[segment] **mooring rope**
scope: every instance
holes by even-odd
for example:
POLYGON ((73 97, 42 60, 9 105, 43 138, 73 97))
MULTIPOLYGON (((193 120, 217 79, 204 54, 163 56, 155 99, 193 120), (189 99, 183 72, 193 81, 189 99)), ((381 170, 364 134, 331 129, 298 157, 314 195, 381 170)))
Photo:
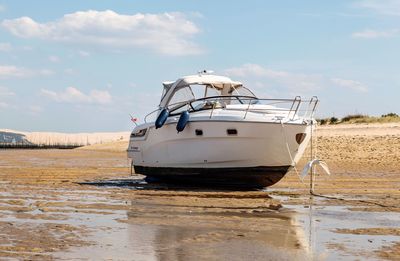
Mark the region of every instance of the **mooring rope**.
POLYGON ((323 195, 322 194, 318 194, 314 192, 309 193, 313 196, 329 199, 344 201, 349 201, 347 202, 353 201, 354 203, 354 201, 358 202, 363 203, 374 205, 381 207, 388 208, 398 208, 400 207, 396 206, 387 205, 375 202, 364 200, 357 200, 359 199, 351 200, 343 198, 336 197, 323 195))
POLYGON ((296 167, 296 164, 290 151, 286 134, 284 130, 284 125, 282 121, 282 119, 280 119, 281 128, 281 132, 285 142, 287 151, 288 151, 289 156, 291 161, 291 165, 292 165, 297 175, 301 182, 301 183, 305 185, 304 181, 302 180, 300 175, 296 167))

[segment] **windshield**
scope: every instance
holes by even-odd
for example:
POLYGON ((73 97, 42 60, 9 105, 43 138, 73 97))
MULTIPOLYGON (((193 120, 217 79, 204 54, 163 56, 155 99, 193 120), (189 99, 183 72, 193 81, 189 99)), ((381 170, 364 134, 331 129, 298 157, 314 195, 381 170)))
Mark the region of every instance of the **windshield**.
POLYGON ((229 93, 232 95, 241 96, 245 96, 256 97, 253 92, 250 91, 250 90, 243 86, 239 86, 235 88, 233 85, 229 93))
POLYGON ((196 110, 214 108, 217 106, 225 107, 226 105, 241 104, 247 104, 249 103, 254 104, 258 102, 256 97, 250 90, 243 86, 234 86, 230 84, 223 85, 216 87, 210 84, 191 84, 180 88, 175 91, 169 101, 167 106, 172 114, 176 114, 186 110, 196 110), (212 105, 213 102, 217 102, 219 104, 212 105), (252 100, 253 96, 256 100, 252 100))
POLYGON ((171 98, 168 103, 168 105, 173 105, 183 103, 194 100, 213 96, 220 96, 222 91, 215 88, 211 85, 197 84, 193 84, 191 85, 185 86, 181 88, 176 91, 175 92, 171 98))
POLYGON ((171 99, 169 101, 169 105, 173 105, 196 99, 194 94, 191 89, 190 86, 186 86, 186 87, 181 88, 175 92, 171 99))

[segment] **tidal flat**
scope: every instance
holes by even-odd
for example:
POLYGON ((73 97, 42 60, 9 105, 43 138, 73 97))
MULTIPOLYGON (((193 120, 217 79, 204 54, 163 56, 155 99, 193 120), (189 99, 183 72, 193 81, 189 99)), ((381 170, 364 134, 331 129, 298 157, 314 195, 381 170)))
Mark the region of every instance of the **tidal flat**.
POLYGON ((320 137, 318 151, 328 162, 332 171, 332 176, 318 175, 314 195, 310 197, 308 180, 300 181, 295 171, 290 172, 282 181, 273 186, 260 191, 243 191, 172 186, 161 184, 147 184, 141 175, 130 175, 129 163, 124 152, 95 150, 0 150, 0 259, 63 260, 91 260, 95 259, 118 260, 335 260, 398 260, 400 256, 400 179, 398 162, 388 161, 389 155, 385 158, 373 156, 381 151, 378 146, 394 151, 390 157, 398 157, 399 138, 397 134, 386 136, 363 136, 353 141, 353 136, 339 136, 327 135, 320 137), (356 158, 354 149, 362 150, 356 158), (371 143, 375 148, 365 147, 371 143))

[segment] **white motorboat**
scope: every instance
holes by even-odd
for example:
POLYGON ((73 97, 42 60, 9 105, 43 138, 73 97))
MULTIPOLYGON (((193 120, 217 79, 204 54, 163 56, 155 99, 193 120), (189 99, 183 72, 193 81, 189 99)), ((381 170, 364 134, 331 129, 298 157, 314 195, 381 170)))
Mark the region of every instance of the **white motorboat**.
POLYGON ((159 108, 146 116, 143 124, 137 125, 131 133, 128 150, 128 156, 132 161, 135 172, 164 181, 207 183, 218 185, 222 184, 255 187, 264 187, 277 183, 300 160, 310 140, 315 121, 313 116, 318 100, 315 96, 309 100, 303 100, 298 96, 293 99, 260 99, 241 83, 226 77, 214 75, 204 71, 199 74, 183 77, 173 82, 165 82, 159 108))

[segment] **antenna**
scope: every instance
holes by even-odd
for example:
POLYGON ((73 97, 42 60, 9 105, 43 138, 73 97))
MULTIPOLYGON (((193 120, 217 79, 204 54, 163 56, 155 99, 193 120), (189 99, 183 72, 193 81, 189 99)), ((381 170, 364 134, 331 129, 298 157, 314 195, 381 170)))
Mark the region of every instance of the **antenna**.
POLYGON ((202 75, 208 74, 212 74, 215 72, 212 70, 202 70, 197 72, 199 73, 197 74, 202 75))

